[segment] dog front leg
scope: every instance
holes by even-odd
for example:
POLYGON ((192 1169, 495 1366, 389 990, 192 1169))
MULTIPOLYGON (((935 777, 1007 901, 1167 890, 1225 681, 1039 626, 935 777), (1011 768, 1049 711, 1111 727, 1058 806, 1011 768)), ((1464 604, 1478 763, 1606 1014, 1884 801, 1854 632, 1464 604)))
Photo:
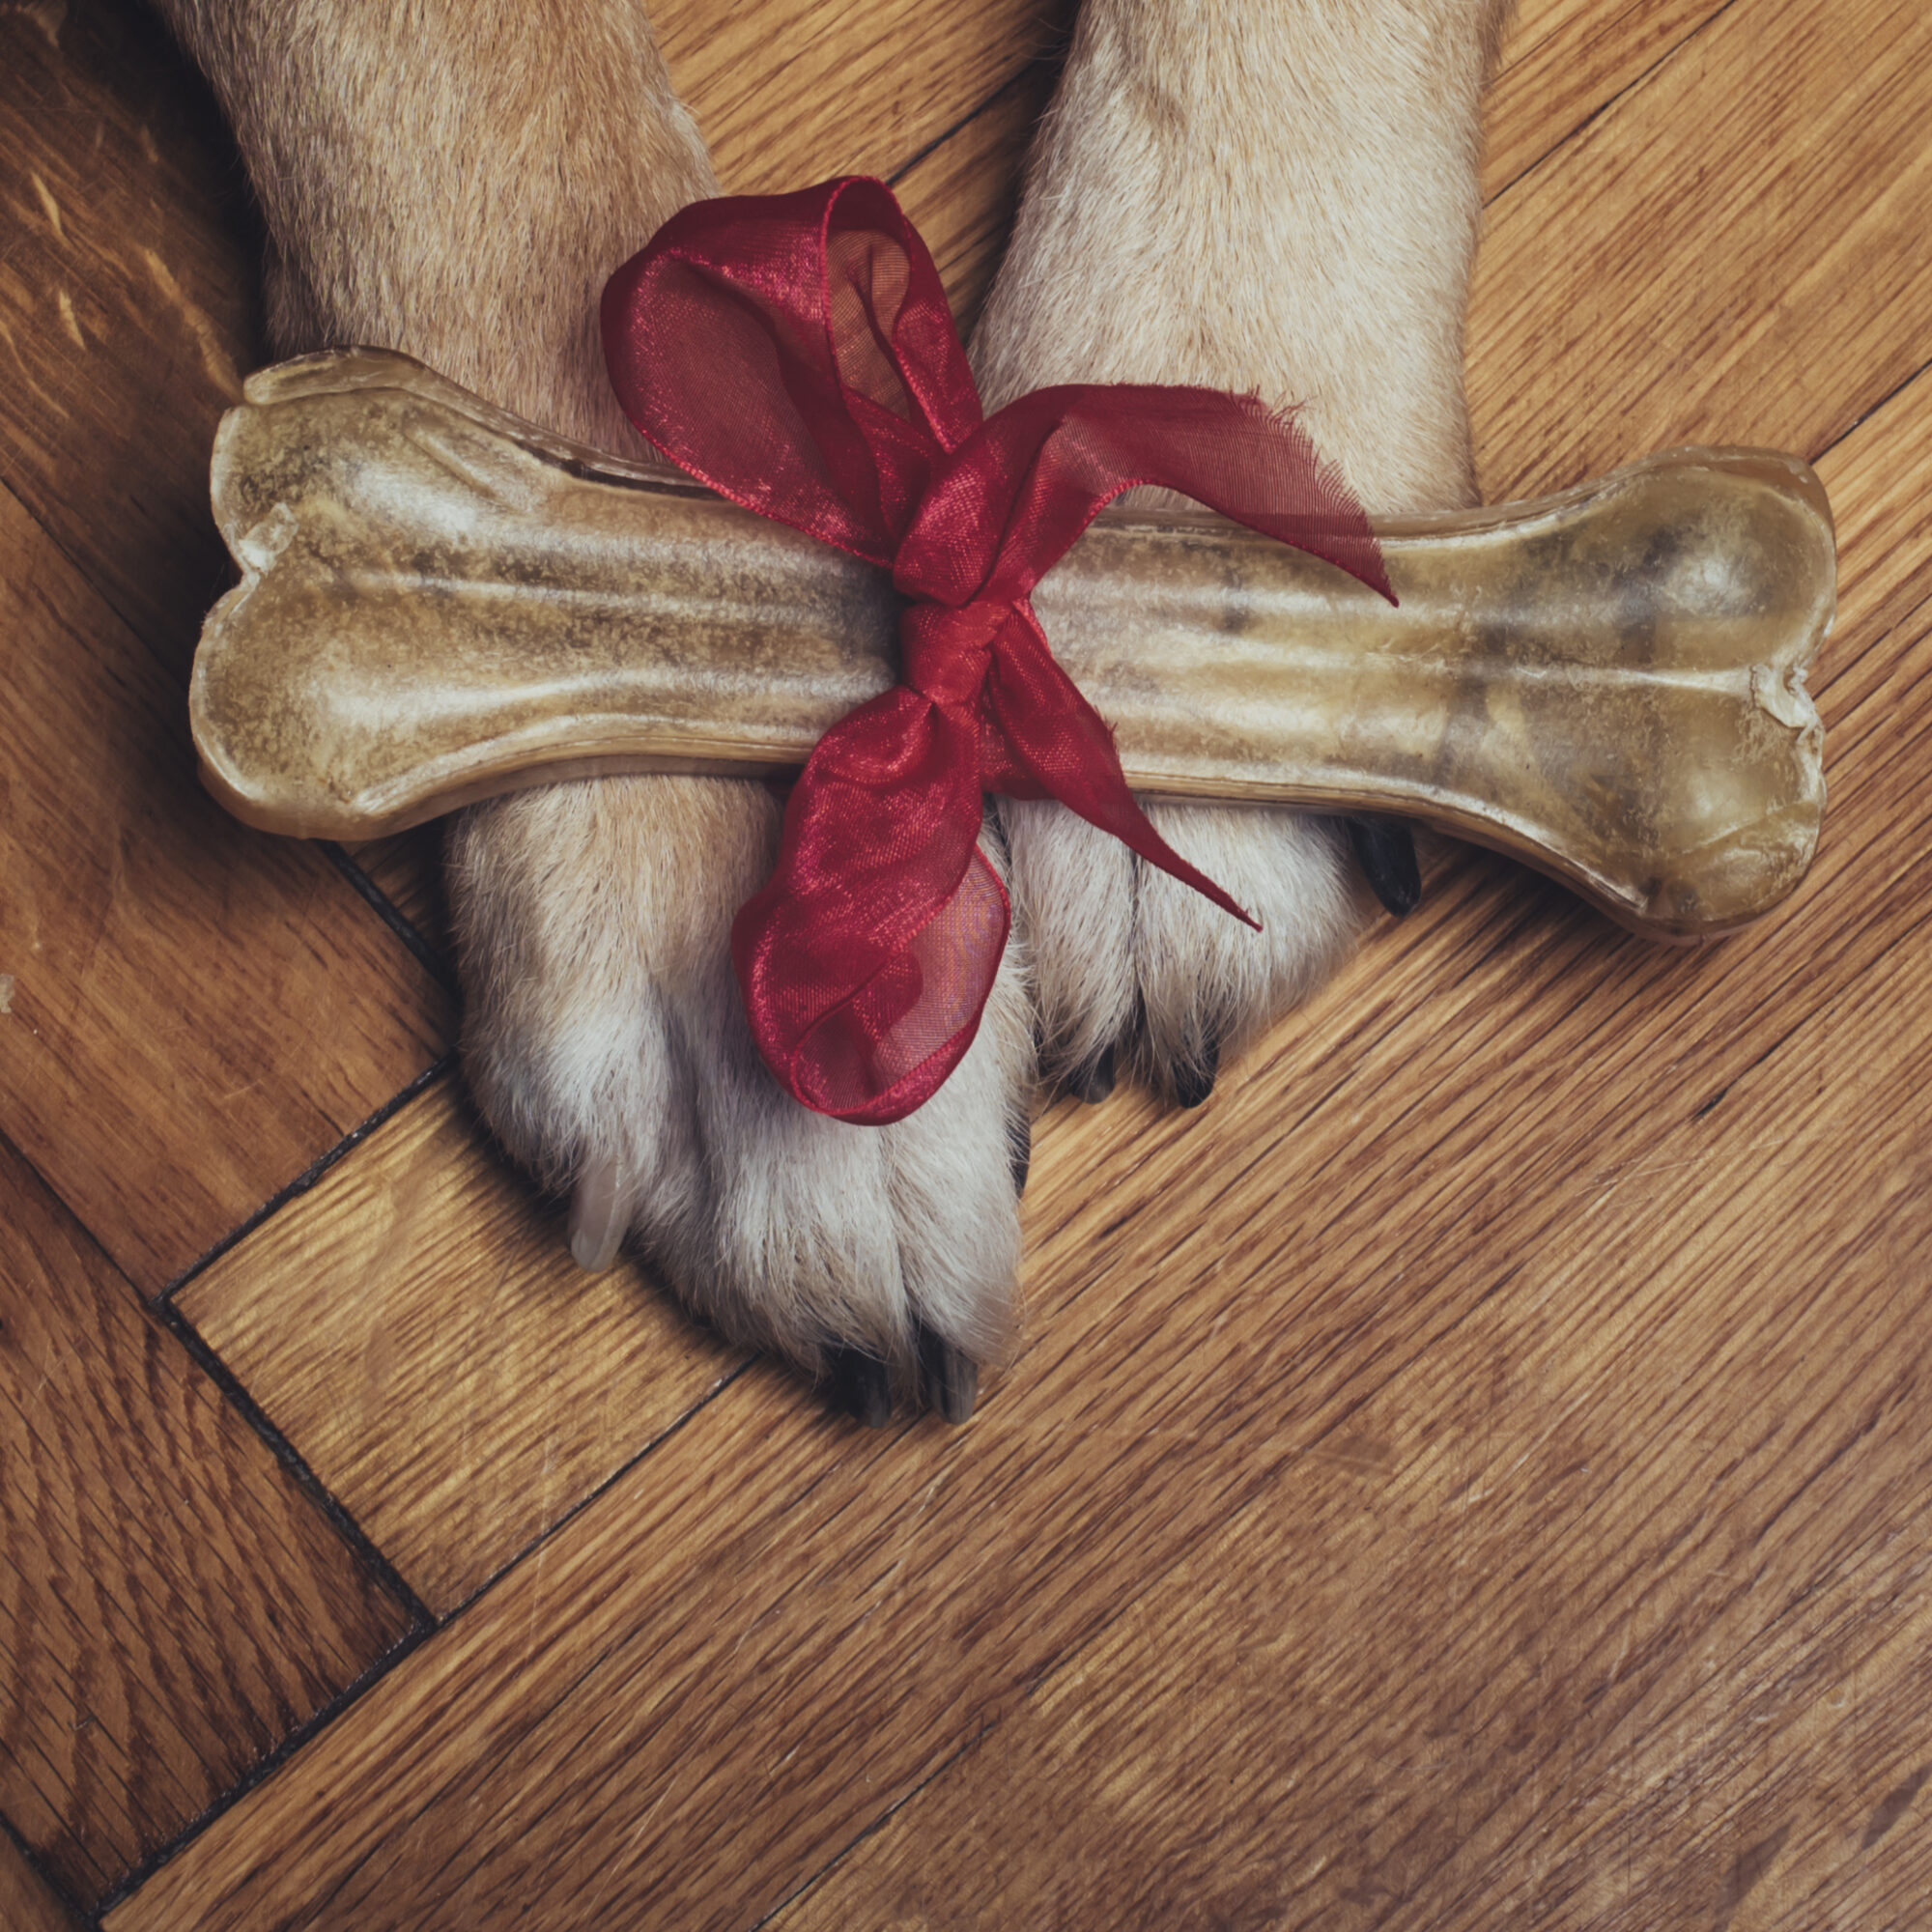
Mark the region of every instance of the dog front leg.
MULTIPOLYGON (((976 1362, 1003 1345, 1019 1252, 1012 1157, 1030 1080, 1031 1018, 1012 964, 1002 973, 973 1053, 937 1098, 895 1128, 854 1128, 806 1113, 777 1086, 754 1052, 728 964, 731 916, 771 870, 779 807, 760 784, 638 777, 556 786, 465 812, 449 835, 449 881, 466 998, 465 1065, 485 1118, 518 1160, 572 1199, 571 1244, 585 1266, 603 1266, 635 1238, 687 1299, 734 1338, 778 1350, 831 1379, 839 1401, 870 1421, 884 1420, 895 1379, 956 1419, 972 1406, 976 1362)), ((637 453, 603 371, 597 303, 605 278, 679 206, 718 190, 695 126, 675 99, 641 9, 630 0, 531 5, 491 0, 170 0, 165 10, 228 110, 267 220, 272 345, 282 354, 351 342, 405 350, 523 416, 597 445, 637 453)))
MULTIPOLYGON (((1058 93, 1035 146, 1014 239, 972 349, 988 408, 1041 384, 1077 381, 1173 382, 1256 392, 1275 406, 1299 406, 1303 424, 1375 514, 1464 506, 1474 498, 1462 374, 1463 322, 1477 229, 1478 95, 1503 10, 1485 0, 1086 0, 1058 93)), ((1341 825, 1276 810, 1167 806, 1150 814, 1172 844, 1264 919, 1257 936, 1054 804, 1007 804, 1017 912, 1032 949, 1049 1075, 1096 1097, 1125 1062, 1185 1105, 1207 1096, 1222 1058, 1326 977, 1350 948, 1365 910, 1341 825)))

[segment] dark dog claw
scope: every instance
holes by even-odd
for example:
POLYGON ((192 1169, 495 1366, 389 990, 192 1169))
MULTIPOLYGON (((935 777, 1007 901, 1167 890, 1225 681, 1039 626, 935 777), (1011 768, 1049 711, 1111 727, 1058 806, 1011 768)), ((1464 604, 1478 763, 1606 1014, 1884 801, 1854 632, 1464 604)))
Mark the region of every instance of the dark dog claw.
POLYGON ((957 1427, 971 1418, 977 1399, 978 1364, 922 1322, 917 1335, 922 1394, 928 1406, 947 1422, 957 1427))
POLYGON ((869 1429, 881 1429, 890 1421, 892 1404, 888 1374, 885 1363, 858 1349, 838 1345, 827 1350, 828 1396, 834 1406, 869 1429))
POLYGON ((1201 1044, 1196 1053, 1177 1065, 1174 1074, 1175 1096, 1179 1106, 1188 1109, 1200 1106, 1213 1091, 1218 1071, 1219 1039, 1210 1034, 1201 1044))
POLYGON ((1011 1174, 1016 1197, 1023 1197, 1030 1171, 1032 1141, 1030 1119, 1023 1115, 1009 1125, 1009 1154, 1011 1174))
POLYGON ((1355 860, 1383 908, 1396 918, 1406 917, 1420 903, 1421 886, 1412 832, 1402 820, 1379 817, 1349 817, 1344 820, 1355 860))
POLYGON ((1096 1104, 1110 1096, 1116 1082, 1116 1059, 1114 1046, 1110 1042, 1094 1060, 1073 1073, 1067 1080, 1066 1090, 1072 1096, 1090 1104, 1096 1104))

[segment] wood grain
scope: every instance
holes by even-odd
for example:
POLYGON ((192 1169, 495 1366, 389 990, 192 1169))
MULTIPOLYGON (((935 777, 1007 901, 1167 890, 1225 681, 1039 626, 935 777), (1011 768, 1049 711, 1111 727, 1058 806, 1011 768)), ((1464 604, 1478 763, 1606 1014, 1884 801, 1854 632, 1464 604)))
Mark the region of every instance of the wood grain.
POLYGON ((709 144, 716 170, 726 193, 782 193, 842 173, 893 176, 970 116, 1034 60, 1062 42, 1073 16, 1069 0, 982 0, 971 7, 930 6, 919 0, 876 0, 862 10, 834 9, 814 0, 661 0, 650 10, 671 77, 709 144))
POLYGON ((33 1867, 6 1832, 0 1829, 0 1925, 12 1932, 80 1932, 81 1922, 33 1867))
POLYGON ((0 490, 0 670, 14 700, 0 744, 0 973, 8 976, 9 1010, 0 1019, 0 1091, 9 1134, 131 1279, 156 1293, 414 1078, 446 1048, 447 997, 319 851, 248 833, 211 804, 196 781, 180 689, 8 493, 0 490))
POLYGON ((441 868, 442 825, 440 821, 382 839, 355 842, 345 848, 346 855, 436 956, 446 978, 454 974, 454 949, 441 868))
POLYGON ((466 1104, 441 1081, 376 1131, 308 1192, 207 1268, 177 1297, 179 1307, 316 1473, 435 1611, 452 1610, 714 1391, 743 1358, 697 1329, 630 1264, 599 1276, 583 1275, 568 1256, 560 1216, 494 1152, 466 1104))
POLYGON ((78 2, 0 11, 0 194, 8 239, 0 263, 0 342, 10 373, 0 384, 0 476, 104 599, 184 681, 202 612, 230 578, 208 508, 207 459, 218 414, 240 396, 240 373, 257 362, 255 251, 232 150, 216 114, 156 21, 142 9, 78 2))
POLYGON ((1855 34, 1833 0, 1758 0, 1731 6, 1490 209, 1469 317, 1470 399, 1484 497, 1496 500, 1562 487, 1653 448, 1685 441, 1762 443, 1815 456, 1925 363, 1928 343, 1917 323, 1932 300, 1932 253, 1924 246, 1924 210, 1932 201, 1932 145, 1926 142, 1932 14, 1912 0, 1867 0, 1855 34))
MULTIPOLYGON (((1932 747, 1932 380, 1920 380, 1825 460, 1845 547, 1843 624, 1824 681, 1833 750, 1833 840, 1801 926, 1766 956, 1723 949, 1741 982, 1722 999, 1665 966, 1661 1037, 1644 1056, 1635 1001, 1595 1007, 1568 1056, 1600 1117, 1644 1121, 1628 1147, 1595 1139, 1550 1177, 1535 1114, 1509 1137, 1504 1085, 1485 1110, 1492 1148, 1451 1165, 1465 1193, 1410 1213, 1404 1254, 1431 1257, 1429 1281, 1383 1269, 1383 1319, 1363 1294, 1362 1345, 1393 1357, 1206 1550, 1177 1567, 1009 1719, 844 1856, 777 1925, 1180 1922, 1462 1925, 1909 1924, 1932 1884, 1920 1663, 1932 1624, 1932 1552, 1912 1527, 1932 1496, 1919 1447, 1932 1417, 1921 1290, 1932 1274, 1931 952, 1911 878, 1929 816, 1911 776, 1932 747), (1447 1293, 1440 1339, 1411 1351, 1407 1305, 1447 1293), (1809 986, 1804 934, 1863 928, 1855 950, 1808 955, 1829 985, 1809 986), (1758 1057, 1733 1069, 1720 1033, 1750 1013, 1758 1057)), ((1321 1274, 1352 1212, 1321 1231, 1321 1274)), ((1352 1162, 1322 1190, 1351 1200, 1352 1162)))
POLYGON ((1722 10, 1726 0, 1520 0, 1510 20, 1486 99, 1482 185, 1488 200, 1558 147, 1606 104, 1722 10))
POLYGON ((66 1889, 90 1906, 142 1859, 156 1851, 404 1637, 406 1607, 371 1577, 241 1415, 135 1300, 126 1284, 14 1151, 0 1142, 0 1807, 66 1889))

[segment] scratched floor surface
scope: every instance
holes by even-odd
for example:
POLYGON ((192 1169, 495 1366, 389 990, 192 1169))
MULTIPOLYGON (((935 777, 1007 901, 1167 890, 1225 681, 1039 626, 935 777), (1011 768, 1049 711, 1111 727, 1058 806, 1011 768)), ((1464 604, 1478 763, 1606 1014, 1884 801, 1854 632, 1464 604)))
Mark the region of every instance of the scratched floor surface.
MULTIPOLYGON (((1468 350, 1485 494, 1533 494, 1677 440, 1765 442, 1817 463, 1839 517, 1841 617, 1816 676, 1833 802, 1813 874, 1761 927, 1700 952, 1646 947, 1501 860, 1438 846, 1424 904, 1181 1116, 1130 1094, 1042 1118, 1026 1208, 1027 1342, 968 1428, 853 1429, 688 1324, 635 1269, 585 1281, 562 1258, 558 1216, 489 1152, 450 1065, 454 1012, 428 838, 347 851, 277 843, 227 823, 195 787, 182 696, 200 612, 225 582, 203 480, 213 424, 260 353, 252 218, 213 110, 145 16, 121 0, 36 0, 0 23, 0 1925, 159 1928, 1236 1926, 1868 1928, 1923 1924, 1932 1889, 1932 944, 1923 908, 1932 784, 1932 15, 1916 0, 1525 0, 1488 109, 1487 220, 1468 350)), ((1065 0, 677 0, 657 17, 728 187, 777 188, 855 167, 895 178, 968 320, 985 292, 1065 18, 1065 0)))

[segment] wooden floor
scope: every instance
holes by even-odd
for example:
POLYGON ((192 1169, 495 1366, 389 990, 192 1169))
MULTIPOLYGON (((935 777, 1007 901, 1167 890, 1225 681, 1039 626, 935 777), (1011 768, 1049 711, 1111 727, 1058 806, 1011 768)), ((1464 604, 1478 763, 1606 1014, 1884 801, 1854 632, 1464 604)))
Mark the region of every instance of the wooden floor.
MULTIPOLYGON (((249 835, 197 793, 182 699, 200 611, 225 580, 204 496, 212 427, 259 352, 250 214, 211 108, 142 14, 117 0, 36 0, 0 18, 0 1923, 21 1929, 782 1927, 1907 1927, 1932 1912, 1932 14, 1919 0, 1525 0, 1489 112, 1488 221, 1469 343, 1482 478, 1492 498, 1546 489, 1680 440, 1767 442, 1818 464, 1840 518, 1842 615, 1817 676, 1833 801, 1812 876, 1761 928, 1699 952, 1641 945, 1503 861, 1439 849, 1425 903, 1182 1116, 1130 1094, 1042 1119, 1026 1209, 1028 1345, 963 1433, 924 1421, 867 1435, 691 1327, 638 1272, 585 1281, 562 1256, 558 1217, 488 1151, 452 1068, 453 1006, 428 840, 344 853, 249 835)), ((779 188, 855 167, 895 176, 969 317, 984 291, 1065 15, 1065 0, 676 0, 658 9, 670 57, 731 187, 779 188)))

